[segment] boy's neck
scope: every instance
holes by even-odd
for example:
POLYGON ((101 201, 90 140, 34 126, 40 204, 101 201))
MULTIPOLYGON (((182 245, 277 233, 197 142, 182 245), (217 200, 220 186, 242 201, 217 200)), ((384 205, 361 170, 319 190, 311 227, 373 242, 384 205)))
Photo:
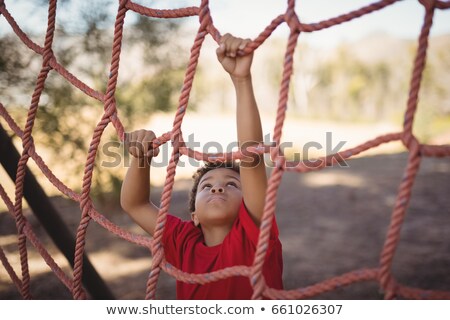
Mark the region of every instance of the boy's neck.
POLYGON ((230 231, 232 226, 210 226, 208 227, 202 226, 202 231, 204 239, 205 244, 209 247, 215 246, 221 244, 230 231))

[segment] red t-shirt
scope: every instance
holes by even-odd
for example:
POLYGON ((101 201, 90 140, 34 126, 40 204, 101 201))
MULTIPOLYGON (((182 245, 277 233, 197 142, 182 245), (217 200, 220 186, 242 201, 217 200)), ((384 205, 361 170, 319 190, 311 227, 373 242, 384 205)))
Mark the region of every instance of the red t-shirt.
MULTIPOLYGON (((163 242, 166 258, 168 262, 184 272, 196 274, 207 273, 229 267, 240 265, 252 266, 260 229, 256 226, 242 201, 238 215, 231 230, 222 243, 215 246, 209 247, 204 244, 203 234, 200 228, 195 226, 192 221, 183 221, 176 217, 168 215, 165 230, 163 236, 163 242)), ((250 299, 253 291, 248 277, 234 276, 229 278, 202 285, 185 283, 177 280, 177 299, 197 299, 201 300, 212 299, 216 300, 231 299, 250 299)), ((283 289, 282 278, 282 271, 283 267, 281 243, 278 238, 278 229, 274 218, 271 230, 269 244, 263 270, 263 275, 268 286, 277 289, 283 289)))

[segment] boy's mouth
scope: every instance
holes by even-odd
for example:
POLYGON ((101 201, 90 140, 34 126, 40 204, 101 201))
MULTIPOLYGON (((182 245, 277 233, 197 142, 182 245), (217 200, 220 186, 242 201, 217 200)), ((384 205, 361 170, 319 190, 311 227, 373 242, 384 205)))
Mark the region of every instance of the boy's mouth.
POLYGON ((225 197, 224 197, 217 195, 213 195, 209 197, 207 202, 210 202, 218 200, 219 201, 226 201, 225 197))

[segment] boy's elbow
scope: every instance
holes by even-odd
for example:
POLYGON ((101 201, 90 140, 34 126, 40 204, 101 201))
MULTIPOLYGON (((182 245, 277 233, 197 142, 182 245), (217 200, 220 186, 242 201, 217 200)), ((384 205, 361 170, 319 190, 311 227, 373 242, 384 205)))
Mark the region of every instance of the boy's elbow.
POLYGON ((129 214, 132 215, 135 210, 136 212, 140 208, 148 204, 148 202, 142 201, 137 201, 133 200, 131 201, 125 197, 121 196, 120 201, 120 205, 123 210, 124 211, 129 214))
POLYGON ((121 207, 123 211, 127 212, 129 211, 128 208, 127 204, 121 201, 120 204, 121 207))
POLYGON ((132 206, 126 198, 127 197, 125 197, 121 195, 120 200, 120 205, 122 209, 126 212, 130 212, 132 207, 132 206))

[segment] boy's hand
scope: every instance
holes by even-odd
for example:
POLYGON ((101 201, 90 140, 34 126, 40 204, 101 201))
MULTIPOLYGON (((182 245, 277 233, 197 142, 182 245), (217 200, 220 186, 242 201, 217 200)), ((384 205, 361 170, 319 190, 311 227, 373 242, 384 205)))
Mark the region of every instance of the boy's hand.
POLYGON ((152 142, 156 137, 153 131, 147 130, 142 129, 128 133, 126 133, 125 140, 125 147, 132 156, 139 159, 147 158, 151 158, 158 155, 159 151, 159 148, 152 148, 152 142))
POLYGON ((235 37, 228 33, 221 37, 219 48, 216 51, 219 62, 221 63, 225 70, 229 73, 233 80, 249 78, 250 74, 250 69, 252 62, 253 57, 253 53, 245 55, 240 55, 239 51, 244 49, 248 43, 252 41, 249 39, 244 39, 235 37))

